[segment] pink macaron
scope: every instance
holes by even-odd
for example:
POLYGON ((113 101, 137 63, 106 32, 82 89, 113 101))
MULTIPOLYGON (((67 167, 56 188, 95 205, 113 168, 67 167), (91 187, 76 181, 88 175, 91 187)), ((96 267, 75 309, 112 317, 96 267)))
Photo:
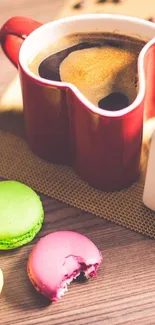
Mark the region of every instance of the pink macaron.
POLYGON ((59 231, 50 234, 40 239, 32 251, 29 257, 27 269, 29 278, 36 289, 38 291, 53 301, 56 301, 62 297, 67 289, 67 285, 75 278, 81 274, 79 273, 84 273, 86 278, 96 276, 98 268, 102 260, 102 255, 94 243, 82 234, 70 231, 59 231))

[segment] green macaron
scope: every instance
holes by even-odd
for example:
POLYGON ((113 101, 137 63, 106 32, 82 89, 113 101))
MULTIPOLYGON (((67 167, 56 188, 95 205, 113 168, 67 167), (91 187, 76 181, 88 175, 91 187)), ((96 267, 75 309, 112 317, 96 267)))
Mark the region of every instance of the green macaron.
POLYGON ((15 181, 1 181, 0 184, 0 250, 4 250, 13 249, 21 246, 31 241, 39 231, 41 229, 44 218, 44 212, 43 208, 42 203, 39 196, 31 188, 27 186, 22 183, 15 181))

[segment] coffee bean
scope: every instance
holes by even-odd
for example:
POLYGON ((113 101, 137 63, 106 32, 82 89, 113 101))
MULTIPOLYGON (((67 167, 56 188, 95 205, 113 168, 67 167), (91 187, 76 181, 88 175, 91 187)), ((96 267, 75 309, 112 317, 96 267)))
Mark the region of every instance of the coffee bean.
POLYGON ((155 23, 155 17, 151 17, 147 19, 148 21, 153 22, 155 23))
POLYGON ((97 3, 103 3, 107 2, 107 0, 98 0, 97 3))
POLYGON ((74 6, 73 4, 73 7, 75 9, 80 9, 84 6, 85 2, 84 0, 82 1, 77 2, 74 6))
POLYGON ((113 0, 112 2, 117 4, 118 3, 122 2, 120 1, 122 0, 113 0))

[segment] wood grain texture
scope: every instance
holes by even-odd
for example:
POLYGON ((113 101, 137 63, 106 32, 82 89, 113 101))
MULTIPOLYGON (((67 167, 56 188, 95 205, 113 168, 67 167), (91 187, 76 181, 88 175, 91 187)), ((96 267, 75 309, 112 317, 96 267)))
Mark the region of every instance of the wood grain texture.
MULTIPOLYGON (((40 325, 44 324, 48 325, 89 325, 93 324, 104 325, 155 325, 155 241, 131 231, 79 210, 72 207, 41 195, 45 210, 45 222, 42 229, 35 239, 28 245, 16 250, 7 252, 0 252, 0 267, 4 273, 4 288, 0 300, 0 325, 40 325), (75 283, 71 284, 69 290, 59 303, 50 304, 47 300, 39 295, 33 288, 27 277, 26 269, 26 265, 29 253, 39 238, 53 231, 65 229, 78 231, 88 236, 99 248, 103 252, 104 260, 100 268, 97 278, 83 283, 75 283)), ((49 0, 30 0, 24 1, 0 0, 0 25, 11 16, 16 15, 28 15, 44 22, 49 21, 57 15, 58 11, 64 3, 64 0, 55 1, 49 0)), ((0 51, 0 69, 1 73, 0 84, 0 95, 5 88, 15 75, 16 71, 0 51)))

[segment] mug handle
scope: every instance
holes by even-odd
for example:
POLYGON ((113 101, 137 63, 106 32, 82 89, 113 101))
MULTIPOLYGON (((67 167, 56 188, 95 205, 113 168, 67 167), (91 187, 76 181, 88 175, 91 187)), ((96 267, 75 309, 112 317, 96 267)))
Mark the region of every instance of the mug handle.
POLYGON ((26 17, 15 16, 6 21, 0 30, 0 42, 3 50, 6 55, 14 65, 18 68, 18 63, 19 51, 22 44, 25 38, 33 31, 42 25, 42 24, 30 18, 26 17))

